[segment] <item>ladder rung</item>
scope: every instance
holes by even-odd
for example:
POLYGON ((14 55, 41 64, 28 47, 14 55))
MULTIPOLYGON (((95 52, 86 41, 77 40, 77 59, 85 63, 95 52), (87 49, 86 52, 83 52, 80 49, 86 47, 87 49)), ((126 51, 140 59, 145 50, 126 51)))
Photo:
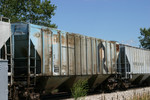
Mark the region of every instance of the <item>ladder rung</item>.
POLYGON ((15 82, 27 84, 27 80, 15 80, 15 82))
POLYGON ((21 59, 22 60, 23 58, 23 60, 28 58, 27 57, 24 57, 20 58, 13 58, 17 60, 21 59))
POLYGON ((11 76, 11 72, 8 72, 8 76, 11 76))
POLYGON ((8 56, 12 56, 12 54, 5 54, 8 56))
POLYGON ((30 86, 35 86, 35 84, 30 84, 30 86))
POLYGON ((15 68, 19 69, 17 68, 22 68, 27 69, 27 67, 13 67, 15 68))
POLYGON ((30 74, 30 77, 36 77, 36 74, 30 74))
MULTIPOLYGON (((16 68, 29 68, 26 66, 21 66, 19 67, 13 67, 16 68)), ((30 68, 36 68, 36 66, 30 66, 30 68)))
POLYGON ((30 68, 36 68, 36 66, 30 66, 30 68))
POLYGON ((27 78, 27 75, 23 76, 13 76, 16 78, 27 78))
MULTIPOLYGON (((30 87, 27 89, 34 89, 34 87, 30 87)), ((30 83, 30 85, 31 85, 31 84, 30 83)))
MULTIPOLYGON (((28 57, 24 57, 20 58, 13 58, 16 59, 22 59, 20 60, 24 59, 22 60, 27 59, 28 59, 28 57)), ((30 59, 37 59, 34 57, 30 57, 30 59)))
MULTIPOLYGON (((18 67, 13 67, 16 68, 29 68, 27 66, 21 67, 22 66, 18 67)), ((30 66, 30 68, 37 68, 34 66, 30 66)))
POLYGON ((29 57, 32 59, 37 59, 34 57, 29 57))

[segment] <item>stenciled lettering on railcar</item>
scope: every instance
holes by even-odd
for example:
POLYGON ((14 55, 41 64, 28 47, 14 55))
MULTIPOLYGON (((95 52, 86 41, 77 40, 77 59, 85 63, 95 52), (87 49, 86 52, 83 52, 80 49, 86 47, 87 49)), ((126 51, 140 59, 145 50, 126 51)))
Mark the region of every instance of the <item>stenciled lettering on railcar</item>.
POLYGON ((144 66, 144 63, 142 62, 133 62, 133 65, 136 66, 144 66))
POLYGON ((54 66, 54 72, 57 73, 59 72, 59 66, 55 65, 54 66))

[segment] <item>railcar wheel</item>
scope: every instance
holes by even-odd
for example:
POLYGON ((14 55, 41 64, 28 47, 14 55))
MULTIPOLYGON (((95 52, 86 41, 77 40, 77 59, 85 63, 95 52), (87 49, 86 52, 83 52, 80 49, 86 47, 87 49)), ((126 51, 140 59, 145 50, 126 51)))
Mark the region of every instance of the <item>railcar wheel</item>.
POLYGON ((29 100, 40 100, 40 94, 38 93, 30 93, 29 99, 30 98, 29 100))

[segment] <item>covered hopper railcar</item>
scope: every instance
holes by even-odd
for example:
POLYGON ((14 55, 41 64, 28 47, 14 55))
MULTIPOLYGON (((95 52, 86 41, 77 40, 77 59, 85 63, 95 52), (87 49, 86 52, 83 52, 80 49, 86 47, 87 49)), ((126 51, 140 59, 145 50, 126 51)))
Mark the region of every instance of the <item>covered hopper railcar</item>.
POLYGON ((118 63, 117 63, 118 65, 117 72, 120 73, 122 78, 127 79, 133 84, 139 84, 141 85, 146 84, 150 84, 150 80, 149 82, 150 76, 150 50, 148 50, 140 48, 130 46, 126 45, 120 44, 120 52, 118 58, 118 63))
POLYGON ((12 31, 14 38, 14 81, 18 82, 21 81, 25 81, 29 86, 32 82, 36 83, 36 87, 41 90, 45 90, 43 91, 49 92, 57 88, 61 85, 65 86, 69 89, 73 84, 75 82, 80 79, 86 79, 90 80, 91 88, 95 88, 110 76, 116 74, 117 63, 117 57, 119 53, 119 45, 112 41, 106 41, 99 39, 85 36, 78 34, 70 33, 46 27, 31 24, 21 23, 13 23, 12 26, 12 31))

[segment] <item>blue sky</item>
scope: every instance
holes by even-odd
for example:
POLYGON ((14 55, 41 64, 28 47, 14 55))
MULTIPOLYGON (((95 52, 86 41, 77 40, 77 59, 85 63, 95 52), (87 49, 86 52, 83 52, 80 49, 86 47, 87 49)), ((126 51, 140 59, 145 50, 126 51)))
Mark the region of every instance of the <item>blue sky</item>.
POLYGON ((109 40, 113 40, 117 41, 121 43, 128 44, 134 46, 139 46, 139 43, 138 38, 140 35, 140 28, 149 28, 150 26, 150 0, 51 0, 53 5, 54 3, 57 7, 55 14, 52 19, 52 23, 56 23, 57 26, 58 24, 58 29, 59 29, 70 32, 77 33, 88 36, 90 36, 102 39, 109 40))

